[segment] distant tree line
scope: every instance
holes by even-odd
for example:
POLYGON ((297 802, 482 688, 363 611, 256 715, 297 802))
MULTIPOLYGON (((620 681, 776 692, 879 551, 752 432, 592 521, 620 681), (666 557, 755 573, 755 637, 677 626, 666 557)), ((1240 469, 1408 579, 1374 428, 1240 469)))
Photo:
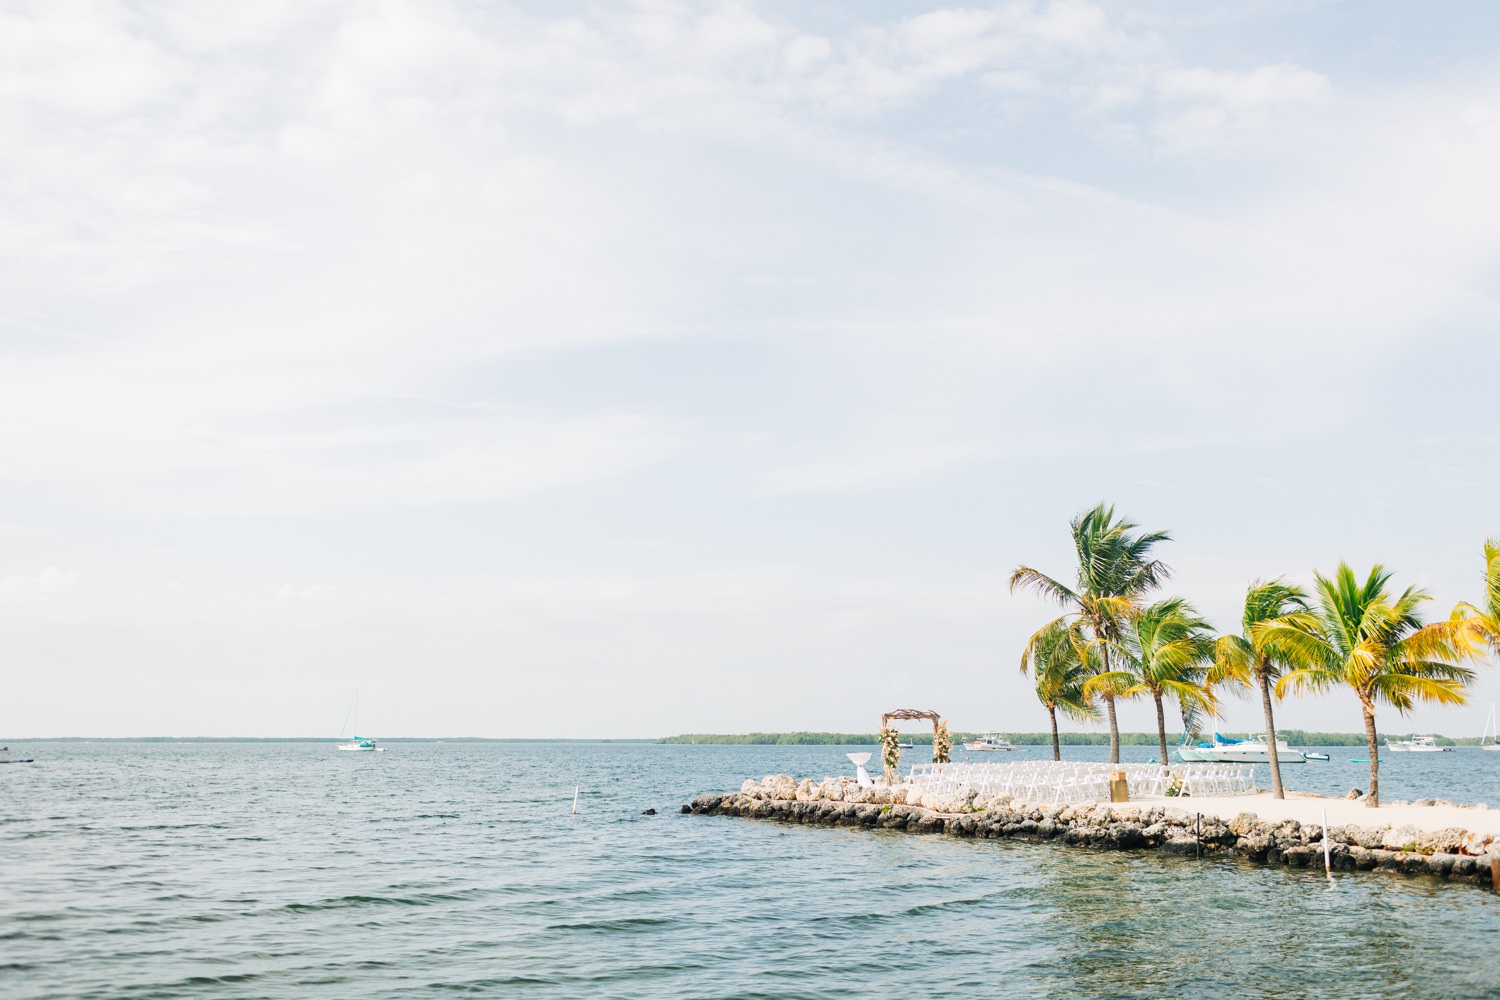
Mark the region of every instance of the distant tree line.
MULTIPOLYGON (((783 733, 711 734, 685 734, 657 739, 658 744, 775 745, 826 745, 875 746, 880 742, 877 733, 788 732, 783 733)), ((1363 746, 1367 740, 1364 733, 1334 733, 1282 728, 1277 735, 1293 746, 1305 747, 1336 746, 1363 746)), ((1062 746, 1109 746, 1109 733, 1059 732, 1057 737, 1062 746)), ((1011 733, 1007 736, 1013 744, 1024 746, 1049 745, 1054 737, 1050 732, 1011 733)), ((1146 732, 1120 732, 1119 743, 1126 746, 1152 746, 1158 744, 1158 734, 1146 732)), ((1480 741, 1478 737, 1452 738, 1437 736, 1438 745, 1477 745, 1480 741)), ((931 734, 913 734, 902 737, 914 746, 931 744, 931 734)), ((955 741, 966 742, 975 738, 980 734, 954 732, 955 741)), ((1401 739, 1412 734, 1382 734, 1381 738, 1401 739)), ((1252 734, 1246 733, 1222 733, 1227 737, 1242 738, 1252 734)), ((1175 741, 1181 738, 1181 732, 1169 736, 1175 741)))

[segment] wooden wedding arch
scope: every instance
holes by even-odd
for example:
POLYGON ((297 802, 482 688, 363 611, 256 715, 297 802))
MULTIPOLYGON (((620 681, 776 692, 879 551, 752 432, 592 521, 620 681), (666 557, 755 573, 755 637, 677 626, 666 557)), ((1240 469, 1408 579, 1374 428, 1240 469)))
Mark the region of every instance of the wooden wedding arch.
POLYGON ((900 756, 899 737, 890 725, 892 721, 915 720, 927 720, 932 722, 934 730, 933 742, 934 762, 947 763, 952 740, 947 727, 937 712, 913 709, 898 709, 882 714, 881 722, 882 757, 888 784, 894 784, 898 781, 900 756))

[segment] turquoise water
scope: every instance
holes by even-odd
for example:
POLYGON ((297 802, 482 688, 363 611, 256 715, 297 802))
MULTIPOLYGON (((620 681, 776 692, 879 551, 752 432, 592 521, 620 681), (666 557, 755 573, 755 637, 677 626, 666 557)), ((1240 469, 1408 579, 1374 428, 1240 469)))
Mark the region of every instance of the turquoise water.
MULTIPOLYGON (((1490 891, 1420 879, 1367 876, 1339 878, 1218 858, 1207 861, 861 830, 800 827, 675 812, 692 795, 776 771, 815 776, 849 771, 843 748, 558 744, 397 743, 381 755, 337 753, 329 744, 90 744, 25 744, 38 764, 0 768, 0 997, 855 997, 926 995, 1057 997, 1258 996, 1315 997, 1500 996, 1500 901, 1490 891), (570 816, 574 785, 583 786, 578 816, 570 816)), ((1429 795, 1498 801, 1491 763, 1476 752, 1434 755, 1416 765, 1475 796, 1422 788, 1429 795)), ((1387 791, 1418 771, 1387 765, 1387 791)))

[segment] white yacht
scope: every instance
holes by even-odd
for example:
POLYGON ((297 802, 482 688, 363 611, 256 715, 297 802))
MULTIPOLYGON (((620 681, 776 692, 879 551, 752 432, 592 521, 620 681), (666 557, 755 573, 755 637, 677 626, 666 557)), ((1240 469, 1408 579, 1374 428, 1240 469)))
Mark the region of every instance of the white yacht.
MULTIPOLYGON (((1200 743, 1195 747, 1179 746, 1175 752, 1179 760, 1187 762, 1269 763, 1269 748, 1264 734, 1253 735, 1247 739, 1230 739, 1215 733, 1212 743, 1200 743)), ((1276 743, 1278 763, 1304 763, 1308 758, 1300 751, 1289 748, 1284 740, 1278 739, 1276 743)))
POLYGON ((1436 745, 1435 736, 1428 735, 1422 736, 1414 735, 1408 740, 1393 741, 1389 738, 1385 740, 1387 749, 1393 752, 1444 752, 1451 751, 1450 747, 1436 745))
POLYGON ((965 748, 972 751, 1012 751, 1016 749, 1003 734, 996 732, 985 733, 985 734, 974 740, 964 744, 965 748))
POLYGON ((1488 751, 1500 751, 1500 727, 1497 723, 1496 705, 1492 703, 1489 709, 1484 730, 1481 738, 1480 749, 1488 751))

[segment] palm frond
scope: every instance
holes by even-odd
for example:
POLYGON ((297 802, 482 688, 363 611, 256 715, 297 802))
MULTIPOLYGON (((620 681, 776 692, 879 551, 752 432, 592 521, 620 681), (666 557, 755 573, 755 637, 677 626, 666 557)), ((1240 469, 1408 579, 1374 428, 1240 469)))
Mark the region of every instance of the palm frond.
POLYGON ((1091 697, 1113 696, 1117 698, 1130 697, 1140 693, 1144 693, 1145 689, 1138 683, 1137 675, 1130 671, 1112 670, 1092 675, 1083 686, 1084 693, 1091 697))
POLYGON ((1500 623, 1500 539, 1491 538, 1486 540, 1484 547, 1485 569, 1484 579, 1485 601, 1485 613, 1492 622, 1500 623))
POLYGON ((1449 620, 1455 639, 1467 659, 1478 659, 1493 651, 1500 650, 1500 622, 1468 602, 1461 602, 1454 607, 1449 620))
POLYGON ((1180 704, 1191 704, 1196 705, 1209 714, 1213 714, 1217 705, 1217 699, 1211 690, 1200 685, 1178 680, 1163 680, 1160 685, 1160 691, 1175 697, 1180 704))
POLYGON ((1370 695, 1384 700, 1403 713, 1410 709, 1415 701, 1427 701, 1442 704, 1464 704, 1467 700, 1465 689, 1466 681, 1447 677, 1398 673, 1385 673, 1373 679, 1370 689, 1370 695))
POLYGON ((1059 696, 1054 707, 1072 719, 1082 722, 1096 721, 1102 714, 1094 700, 1084 695, 1080 689, 1077 693, 1066 697, 1059 696))
POLYGON ((1039 657, 1046 657, 1050 652, 1054 644, 1058 641, 1057 637, 1059 630, 1067 632, 1069 615, 1064 615, 1049 622, 1036 631, 1028 640, 1023 649, 1020 665, 1020 671, 1023 675, 1028 674, 1031 662, 1039 657))
POLYGON ((1309 610, 1307 592, 1298 585, 1287 583, 1283 577, 1268 581, 1255 580, 1251 583, 1247 590, 1242 618, 1243 634, 1248 638, 1251 629, 1257 624, 1309 610))
POLYGON ((1277 699, 1284 698, 1288 692, 1319 694, 1332 689, 1343 682, 1343 676, 1337 672, 1316 668, 1298 668, 1285 672, 1274 687, 1277 699))
POLYGON ((1254 667, 1257 660, 1256 650, 1249 640, 1239 635, 1226 634, 1218 637, 1214 643, 1214 665, 1210 673, 1210 683, 1217 684, 1233 683, 1245 685, 1251 683, 1254 667))
POLYGON ((1013 593, 1019 590, 1028 591, 1046 599, 1065 605, 1078 602, 1078 597, 1072 590, 1059 582, 1031 567, 1019 566, 1013 572, 1009 580, 1009 589, 1013 593))
POLYGON ((1284 669, 1309 669, 1328 668, 1340 661, 1338 649, 1322 626, 1323 622, 1318 618, 1308 618, 1298 615, 1264 621, 1252 627, 1251 641, 1270 656, 1284 669))

